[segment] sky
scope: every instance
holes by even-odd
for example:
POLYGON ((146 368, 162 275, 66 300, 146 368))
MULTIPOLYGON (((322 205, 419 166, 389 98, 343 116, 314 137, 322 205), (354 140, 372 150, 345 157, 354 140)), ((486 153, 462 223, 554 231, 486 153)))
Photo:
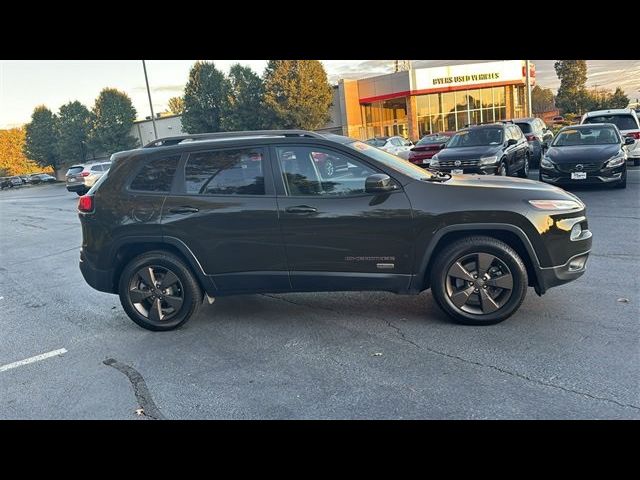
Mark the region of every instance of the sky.
MULTIPOLYGON (((76 100, 91 108, 99 92, 106 87, 112 87, 126 92, 130 97, 137 111, 138 120, 150 115, 141 60, 75 60, 47 61, 0 61, 0 129, 16 127, 28 122, 35 106, 43 104, 55 112, 65 103, 76 100)), ((169 98, 181 95, 194 60, 146 60, 154 112, 166 111, 169 98)), ((588 60, 588 86, 614 90, 619 85, 633 102, 640 97, 640 60, 588 60)), ((336 83, 341 78, 361 78, 393 72, 393 60, 322 60, 331 83, 336 83)), ((537 84, 555 90, 560 86, 553 67, 554 60, 532 60, 536 65, 537 84)), ((216 66, 227 73, 234 62, 249 66, 257 73, 263 73, 267 60, 213 60, 216 66)), ((413 67, 417 68, 482 62, 482 60, 412 60, 413 67)))

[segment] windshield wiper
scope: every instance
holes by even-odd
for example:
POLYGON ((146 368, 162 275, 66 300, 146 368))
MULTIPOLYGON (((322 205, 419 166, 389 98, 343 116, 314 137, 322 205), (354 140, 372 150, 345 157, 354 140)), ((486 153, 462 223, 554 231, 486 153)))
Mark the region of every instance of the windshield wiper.
POLYGON ((428 177, 424 177, 420 179, 424 181, 437 182, 444 182, 452 178, 451 174, 439 171, 435 171, 428 177))

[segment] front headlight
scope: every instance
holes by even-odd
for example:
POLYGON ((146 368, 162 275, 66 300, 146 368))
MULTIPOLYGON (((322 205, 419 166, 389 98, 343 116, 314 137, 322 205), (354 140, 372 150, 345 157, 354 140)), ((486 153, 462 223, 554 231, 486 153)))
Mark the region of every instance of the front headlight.
POLYGON ((620 150, 617 154, 606 162, 605 167, 610 168, 612 168, 617 167, 622 165, 626 162, 627 158, 626 157, 626 153, 620 150))
POLYGON ((540 165, 541 167, 550 169, 555 167, 553 166, 555 166, 553 162, 545 155, 541 160, 540 165))
POLYGON ((538 209, 543 210, 568 210, 584 208, 582 204, 576 201, 568 200, 529 200, 529 204, 538 209))
POLYGON ((494 164, 498 161, 498 157, 496 156, 489 156, 487 157, 481 157, 480 160, 479 165, 489 165, 494 164))

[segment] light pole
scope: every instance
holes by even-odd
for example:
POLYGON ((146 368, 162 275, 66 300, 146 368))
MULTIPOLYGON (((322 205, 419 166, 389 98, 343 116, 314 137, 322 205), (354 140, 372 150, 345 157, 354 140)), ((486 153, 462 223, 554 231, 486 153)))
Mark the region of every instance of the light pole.
POLYGON ((148 80, 146 68, 145 60, 142 60, 144 73, 149 102, 150 106, 152 123, 153 123, 154 135, 154 140, 157 140, 158 136, 157 134, 157 130, 155 121, 155 117, 153 109, 151 97, 148 80))
POLYGON ((530 64, 529 60, 526 60, 526 78, 527 98, 527 102, 528 116, 532 116, 532 110, 531 93, 530 70, 530 64))

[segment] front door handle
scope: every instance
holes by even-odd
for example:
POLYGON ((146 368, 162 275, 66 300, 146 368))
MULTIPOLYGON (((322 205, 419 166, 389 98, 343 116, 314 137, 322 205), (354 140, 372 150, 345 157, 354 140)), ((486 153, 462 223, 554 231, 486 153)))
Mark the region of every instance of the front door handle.
POLYGON ((305 205, 297 205, 299 206, 294 206, 286 208, 286 213, 300 214, 317 213, 317 208, 312 207, 305 205))
POLYGON ((168 211, 171 213, 185 214, 188 213, 196 213, 200 210, 198 208, 186 206, 183 206, 179 207, 172 208, 168 211))

